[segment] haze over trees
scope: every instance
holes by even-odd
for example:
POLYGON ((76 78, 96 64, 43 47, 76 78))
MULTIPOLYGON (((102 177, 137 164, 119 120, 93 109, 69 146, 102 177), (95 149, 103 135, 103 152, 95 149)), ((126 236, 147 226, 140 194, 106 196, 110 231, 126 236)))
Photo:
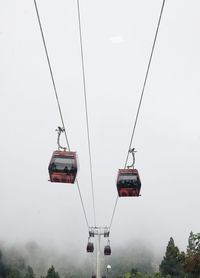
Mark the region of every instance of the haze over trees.
MULTIPOLYGON (((179 250, 172 237, 169 239, 164 256, 159 265, 152 265, 152 256, 148 250, 144 250, 142 246, 139 250, 133 250, 133 252, 123 252, 123 256, 119 253, 112 256, 110 260, 111 261, 112 269, 106 277, 119 278, 194 278, 200 278, 200 233, 195 234, 191 232, 188 239, 188 245, 185 252, 179 250), (134 252, 137 253, 137 260, 134 252)), ((45 269, 43 267, 43 274, 41 274, 42 268, 40 264, 39 268, 37 265, 40 261, 34 262, 34 255, 32 266, 31 264, 31 260, 27 260, 26 256, 22 251, 13 249, 8 251, 4 248, 0 248, 0 278, 87 278, 91 276, 89 267, 85 262, 80 265, 78 264, 70 264, 64 267, 59 266, 58 268, 52 265, 45 269), (40 268, 40 274, 38 271, 40 268), (33 268, 34 264, 35 271, 33 268)))

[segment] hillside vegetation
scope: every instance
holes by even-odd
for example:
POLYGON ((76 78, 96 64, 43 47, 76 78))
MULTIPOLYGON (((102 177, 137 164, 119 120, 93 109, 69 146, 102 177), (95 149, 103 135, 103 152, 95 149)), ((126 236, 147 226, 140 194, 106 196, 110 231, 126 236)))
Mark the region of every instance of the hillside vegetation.
MULTIPOLYGON (((169 239, 164 256, 159 265, 154 265, 152 259, 151 254, 146 250, 137 250, 137 256, 133 254, 135 250, 131 253, 126 254, 122 252, 114 255, 110 257, 112 268, 106 275, 111 278, 192 278, 200 278, 200 233, 195 234, 191 232, 188 239, 187 251, 180 251, 176 245, 172 237, 169 239)), ((56 269, 58 266, 58 270, 55 269, 55 266, 51 265, 47 267, 48 256, 39 257, 39 253, 34 250, 38 248, 33 246, 29 251, 36 254, 32 254, 30 258, 22 252, 13 248, 8 250, 4 247, 1 248, 0 253, 0 278, 86 278, 91 277, 91 268, 88 263, 84 262, 80 264, 74 259, 76 262, 74 264, 65 258, 58 258, 59 262, 63 261, 63 266, 56 263, 56 269)))

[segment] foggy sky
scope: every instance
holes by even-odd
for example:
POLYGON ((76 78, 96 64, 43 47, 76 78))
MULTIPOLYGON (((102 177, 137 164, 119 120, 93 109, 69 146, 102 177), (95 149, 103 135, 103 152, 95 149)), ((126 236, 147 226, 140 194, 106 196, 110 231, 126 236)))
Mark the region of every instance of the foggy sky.
MULTIPOLYGON (((170 1, 166 2, 140 115, 133 143, 136 150, 136 167, 141 175, 142 186, 140 198, 119 198, 111 232, 111 246, 122 246, 130 240, 149 242, 154 247, 163 251, 171 235, 180 248, 185 248, 190 231, 200 232, 198 213, 200 208, 199 197, 199 154, 200 150, 199 109, 199 83, 200 45, 199 30, 200 22, 199 13, 200 5, 198 0, 170 1)), ((61 123, 34 7, 33 1, 21 1, 0 0, 0 87, 1 97, 0 106, 1 142, 0 146, 1 160, 0 191, 0 239, 12 242, 25 242, 31 240, 66 251, 74 246, 80 254, 84 253, 88 235, 85 221, 76 184, 50 184, 47 169, 52 152, 57 149, 55 128, 61 123)), ((81 11, 90 133, 93 169, 97 225, 109 225, 117 193, 115 181, 118 169, 124 166, 143 82, 162 2, 157 0, 94 1, 80 0, 81 11)), ((88 219, 90 225, 94 225, 93 216, 85 115, 76 1, 56 1, 38 0, 38 5, 63 113, 71 150, 77 151, 80 166, 78 178, 88 219)))

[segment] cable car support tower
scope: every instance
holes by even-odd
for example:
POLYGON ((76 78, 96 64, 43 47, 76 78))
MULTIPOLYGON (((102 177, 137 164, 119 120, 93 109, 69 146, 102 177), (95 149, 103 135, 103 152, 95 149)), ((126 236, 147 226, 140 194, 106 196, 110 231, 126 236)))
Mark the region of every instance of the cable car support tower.
POLYGON ((108 227, 90 227, 89 230, 89 238, 88 240, 93 237, 97 237, 96 252, 96 278, 101 278, 101 242, 101 237, 108 238, 108 245, 105 246, 104 251, 104 255, 110 255, 111 253, 109 237, 110 232, 109 231, 108 227))

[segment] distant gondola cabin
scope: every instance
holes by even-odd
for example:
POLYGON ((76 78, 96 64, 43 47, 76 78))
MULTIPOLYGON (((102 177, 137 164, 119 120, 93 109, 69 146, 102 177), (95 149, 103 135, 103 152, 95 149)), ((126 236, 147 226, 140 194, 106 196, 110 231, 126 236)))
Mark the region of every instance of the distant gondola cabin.
POLYGON ((117 188, 119 197, 136 197, 140 196, 141 183, 138 171, 137 169, 119 169, 118 173, 117 182, 117 188))
POLYGON ((86 252, 92 253, 94 250, 94 246, 92 242, 88 242, 86 250, 88 251, 86 252))
POLYGON ((110 245, 106 245, 104 248, 104 255, 111 255, 111 250, 110 245))
POLYGON ((49 171, 50 180, 51 182, 68 183, 74 183, 76 178, 77 170, 77 163, 76 152, 62 151, 54 151, 50 161, 48 169, 49 171))

